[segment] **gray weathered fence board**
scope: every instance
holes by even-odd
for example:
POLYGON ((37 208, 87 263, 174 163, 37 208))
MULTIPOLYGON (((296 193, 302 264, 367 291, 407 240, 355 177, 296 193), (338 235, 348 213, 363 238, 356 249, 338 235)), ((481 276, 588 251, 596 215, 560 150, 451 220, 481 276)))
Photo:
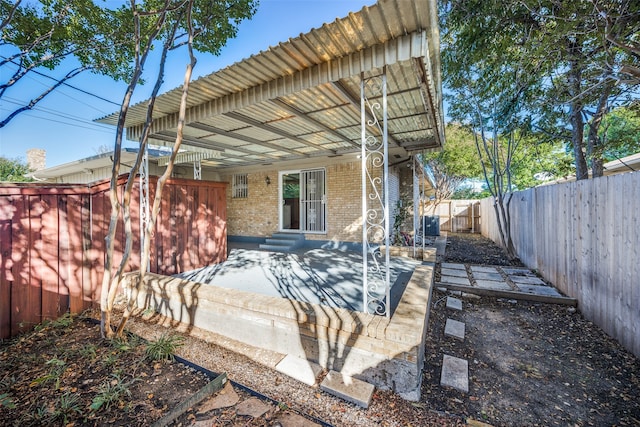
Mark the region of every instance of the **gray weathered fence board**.
MULTIPOLYGON (((513 221, 513 240, 519 257, 528 267, 538 270, 543 277, 551 282, 562 292, 577 299, 582 313, 640 358, 640 222, 640 171, 576 182, 545 186, 515 193, 511 205, 513 221)), ((500 243, 491 199, 483 199, 480 206, 481 230, 482 234, 500 243)))

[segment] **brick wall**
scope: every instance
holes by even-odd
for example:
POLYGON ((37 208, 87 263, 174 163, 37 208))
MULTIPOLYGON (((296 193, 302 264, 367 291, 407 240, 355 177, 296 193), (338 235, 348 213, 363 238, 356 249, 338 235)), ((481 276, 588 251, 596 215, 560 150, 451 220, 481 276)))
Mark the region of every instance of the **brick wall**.
MULTIPOLYGON (((232 175, 222 176, 222 180, 229 183, 227 195, 228 217, 228 234, 236 236, 267 237, 279 230, 278 187, 278 170, 268 170, 264 171, 248 173, 248 199, 232 198, 232 175), (272 184, 268 185, 264 181, 268 175, 272 184)), ((306 239, 311 240, 331 240, 357 242, 361 240, 361 194, 360 189, 361 181, 360 162, 351 162, 329 165, 326 169, 327 197, 327 222, 328 228, 326 234, 307 234, 306 239)))
MULTIPOLYGON (((327 233, 306 233, 306 240, 328 240, 344 242, 362 242, 362 220, 361 163, 358 161, 333 164, 325 167, 327 190, 327 233)), ((248 173, 248 195, 246 199, 232 197, 232 175, 222 175, 222 181, 229 183, 227 195, 228 234, 232 236, 267 237, 279 230, 278 187, 278 169, 248 173), (267 185, 264 180, 268 176, 272 184, 267 185)), ((411 169, 405 168, 394 168, 394 183, 390 200, 390 212, 395 208, 395 200, 407 193, 408 200, 412 199, 411 178, 411 169), (407 184, 409 190, 401 188, 407 184)), ((380 176, 381 170, 376 170, 376 175, 380 176)))

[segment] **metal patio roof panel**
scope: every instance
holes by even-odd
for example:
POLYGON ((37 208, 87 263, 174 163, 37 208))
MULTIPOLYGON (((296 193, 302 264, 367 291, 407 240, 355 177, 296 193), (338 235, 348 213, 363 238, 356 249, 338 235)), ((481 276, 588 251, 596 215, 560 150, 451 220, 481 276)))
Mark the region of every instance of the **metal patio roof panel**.
MULTIPOLYGON (((258 161, 247 156, 260 152, 261 162, 266 157, 278 160, 356 151, 360 144, 360 72, 367 77, 381 73, 383 64, 387 66, 390 143, 405 147, 422 143, 426 148, 439 146, 442 123, 437 20, 434 0, 381 0, 375 4, 279 44, 219 71, 192 81, 188 101, 184 144, 223 150, 230 159, 226 164, 258 161), (237 153, 231 153, 231 147, 238 147, 237 153)), ((175 134, 181 87, 157 97, 153 132, 175 134)), ((127 121, 128 135, 135 140, 146 117, 146 102, 131 107, 127 121)), ((100 121, 116 124, 116 113, 100 121)), ((166 134, 162 136, 167 144, 171 144, 166 134)))
MULTIPOLYGON (((225 68, 213 74, 199 78, 191 83, 191 89, 196 93, 206 93, 202 88, 214 83, 221 93, 217 96, 238 92, 285 75, 343 56, 347 53, 360 50, 388 40, 417 30, 429 28, 433 24, 428 18, 428 1, 383 0, 371 6, 365 6, 359 13, 354 13, 294 38, 225 68), (272 62, 273 66, 263 67, 264 61, 272 62), (248 68, 254 70, 250 75, 245 74, 248 68), (295 64, 282 58, 295 59, 295 64), (380 28, 385 28, 382 34, 380 28)), ((182 90, 180 86, 161 96, 165 102, 161 111, 178 111, 182 90)), ((133 105, 127 119, 127 126, 142 122, 146 115, 146 102, 133 105)), ((197 105, 202 101, 198 95, 188 99, 188 108, 197 105)), ((113 124, 117 123, 117 113, 99 120, 113 124)))

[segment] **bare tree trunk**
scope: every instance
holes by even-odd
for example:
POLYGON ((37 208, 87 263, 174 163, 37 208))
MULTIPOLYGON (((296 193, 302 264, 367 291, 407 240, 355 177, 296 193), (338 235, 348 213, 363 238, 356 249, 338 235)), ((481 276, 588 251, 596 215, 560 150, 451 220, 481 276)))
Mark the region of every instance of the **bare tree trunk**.
POLYGON ((111 338, 114 334, 111 328, 111 313, 121 274, 120 270, 116 276, 116 280, 112 280, 113 259, 115 244, 114 240, 121 208, 117 193, 117 180, 119 175, 121 150, 126 118, 132 95, 140 79, 147 58, 155 39, 161 30, 166 15, 166 11, 159 16, 155 30, 149 37, 149 42, 141 54, 140 50, 141 44, 139 14, 135 5, 135 0, 131 0, 132 9, 134 14, 134 19, 136 39, 136 63, 134 71, 123 100, 118 120, 114 150, 112 173, 109 194, 112 209, 110 217, 110 222, 108 232, 105 238, 106 254, 100 301, 101 311, 101 323, 100 327, 102 337, 111 338))
POLYGON ((613 80, 606 83, 600 96, 596 111, 592 119, 589 124, 588 136, 587 155, 591 163, 592 177, 594 178, 603 176, 604 170, 604 162, 603 158, 604 142, 600 136, 598 135, 602 121, 607 111, 607 106, 609 97, 614 85, 613 80))
MULTIPOLYGON (((189 40, 187 44, 189 52, 190 62, 187 66, 184 77, 183 90, 180 105, 177 132, 176 138, 168 164, 164 172, 157 182, 153 205, 143 244, 143 249, 141 259, 141 266, 147 265, 150 255, 150 247, 151 235, 154 229, 160 207, 162 192, 167 180, 171 177, 176 158, 183 140, 183 135, 185 124, 186 108, 189 89, 193 70, 197 61, 193 51, 193 43, 194 31, 192 27, 191 14, 194 0, 190 0, 186 9, 187 21, 189 29, 188 34, 189 40)), ((146 269, 141 268, 139 274, 139 279, 136 286, 134 286, 128 301, 120 323, 115 334, 121 335, 135 305, 140 287, 144 285, 145 281, 146 269)))

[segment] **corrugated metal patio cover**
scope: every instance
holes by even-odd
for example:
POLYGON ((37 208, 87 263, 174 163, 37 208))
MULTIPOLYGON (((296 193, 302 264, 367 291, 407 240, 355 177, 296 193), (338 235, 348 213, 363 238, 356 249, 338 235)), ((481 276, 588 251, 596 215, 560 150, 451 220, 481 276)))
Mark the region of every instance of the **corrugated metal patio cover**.
MULTIPOLYGON (((443 128, 439 49, 439 36, 435 0, 382 0, 374 5, 299 36, 193 82, 190 87, 183 146, 217 151, 216 156, 202 163, 221 168, 263 164, 322 156, 335 156, 360 150, 360 78, 381 74, 386 67, 388 82, 388 109, 390 149, 407 152, 442 146, 443 128)), ((181 89, 177 88, 159 97, 156 102, 151 142, 169 145, 175 140, 181 89)), ((147 102, 131 107, 126 122, 128 139, 138 140, 146 114, 147 102)), ((115 113, 98 121, 115 125, 118 117, 115 113)))

